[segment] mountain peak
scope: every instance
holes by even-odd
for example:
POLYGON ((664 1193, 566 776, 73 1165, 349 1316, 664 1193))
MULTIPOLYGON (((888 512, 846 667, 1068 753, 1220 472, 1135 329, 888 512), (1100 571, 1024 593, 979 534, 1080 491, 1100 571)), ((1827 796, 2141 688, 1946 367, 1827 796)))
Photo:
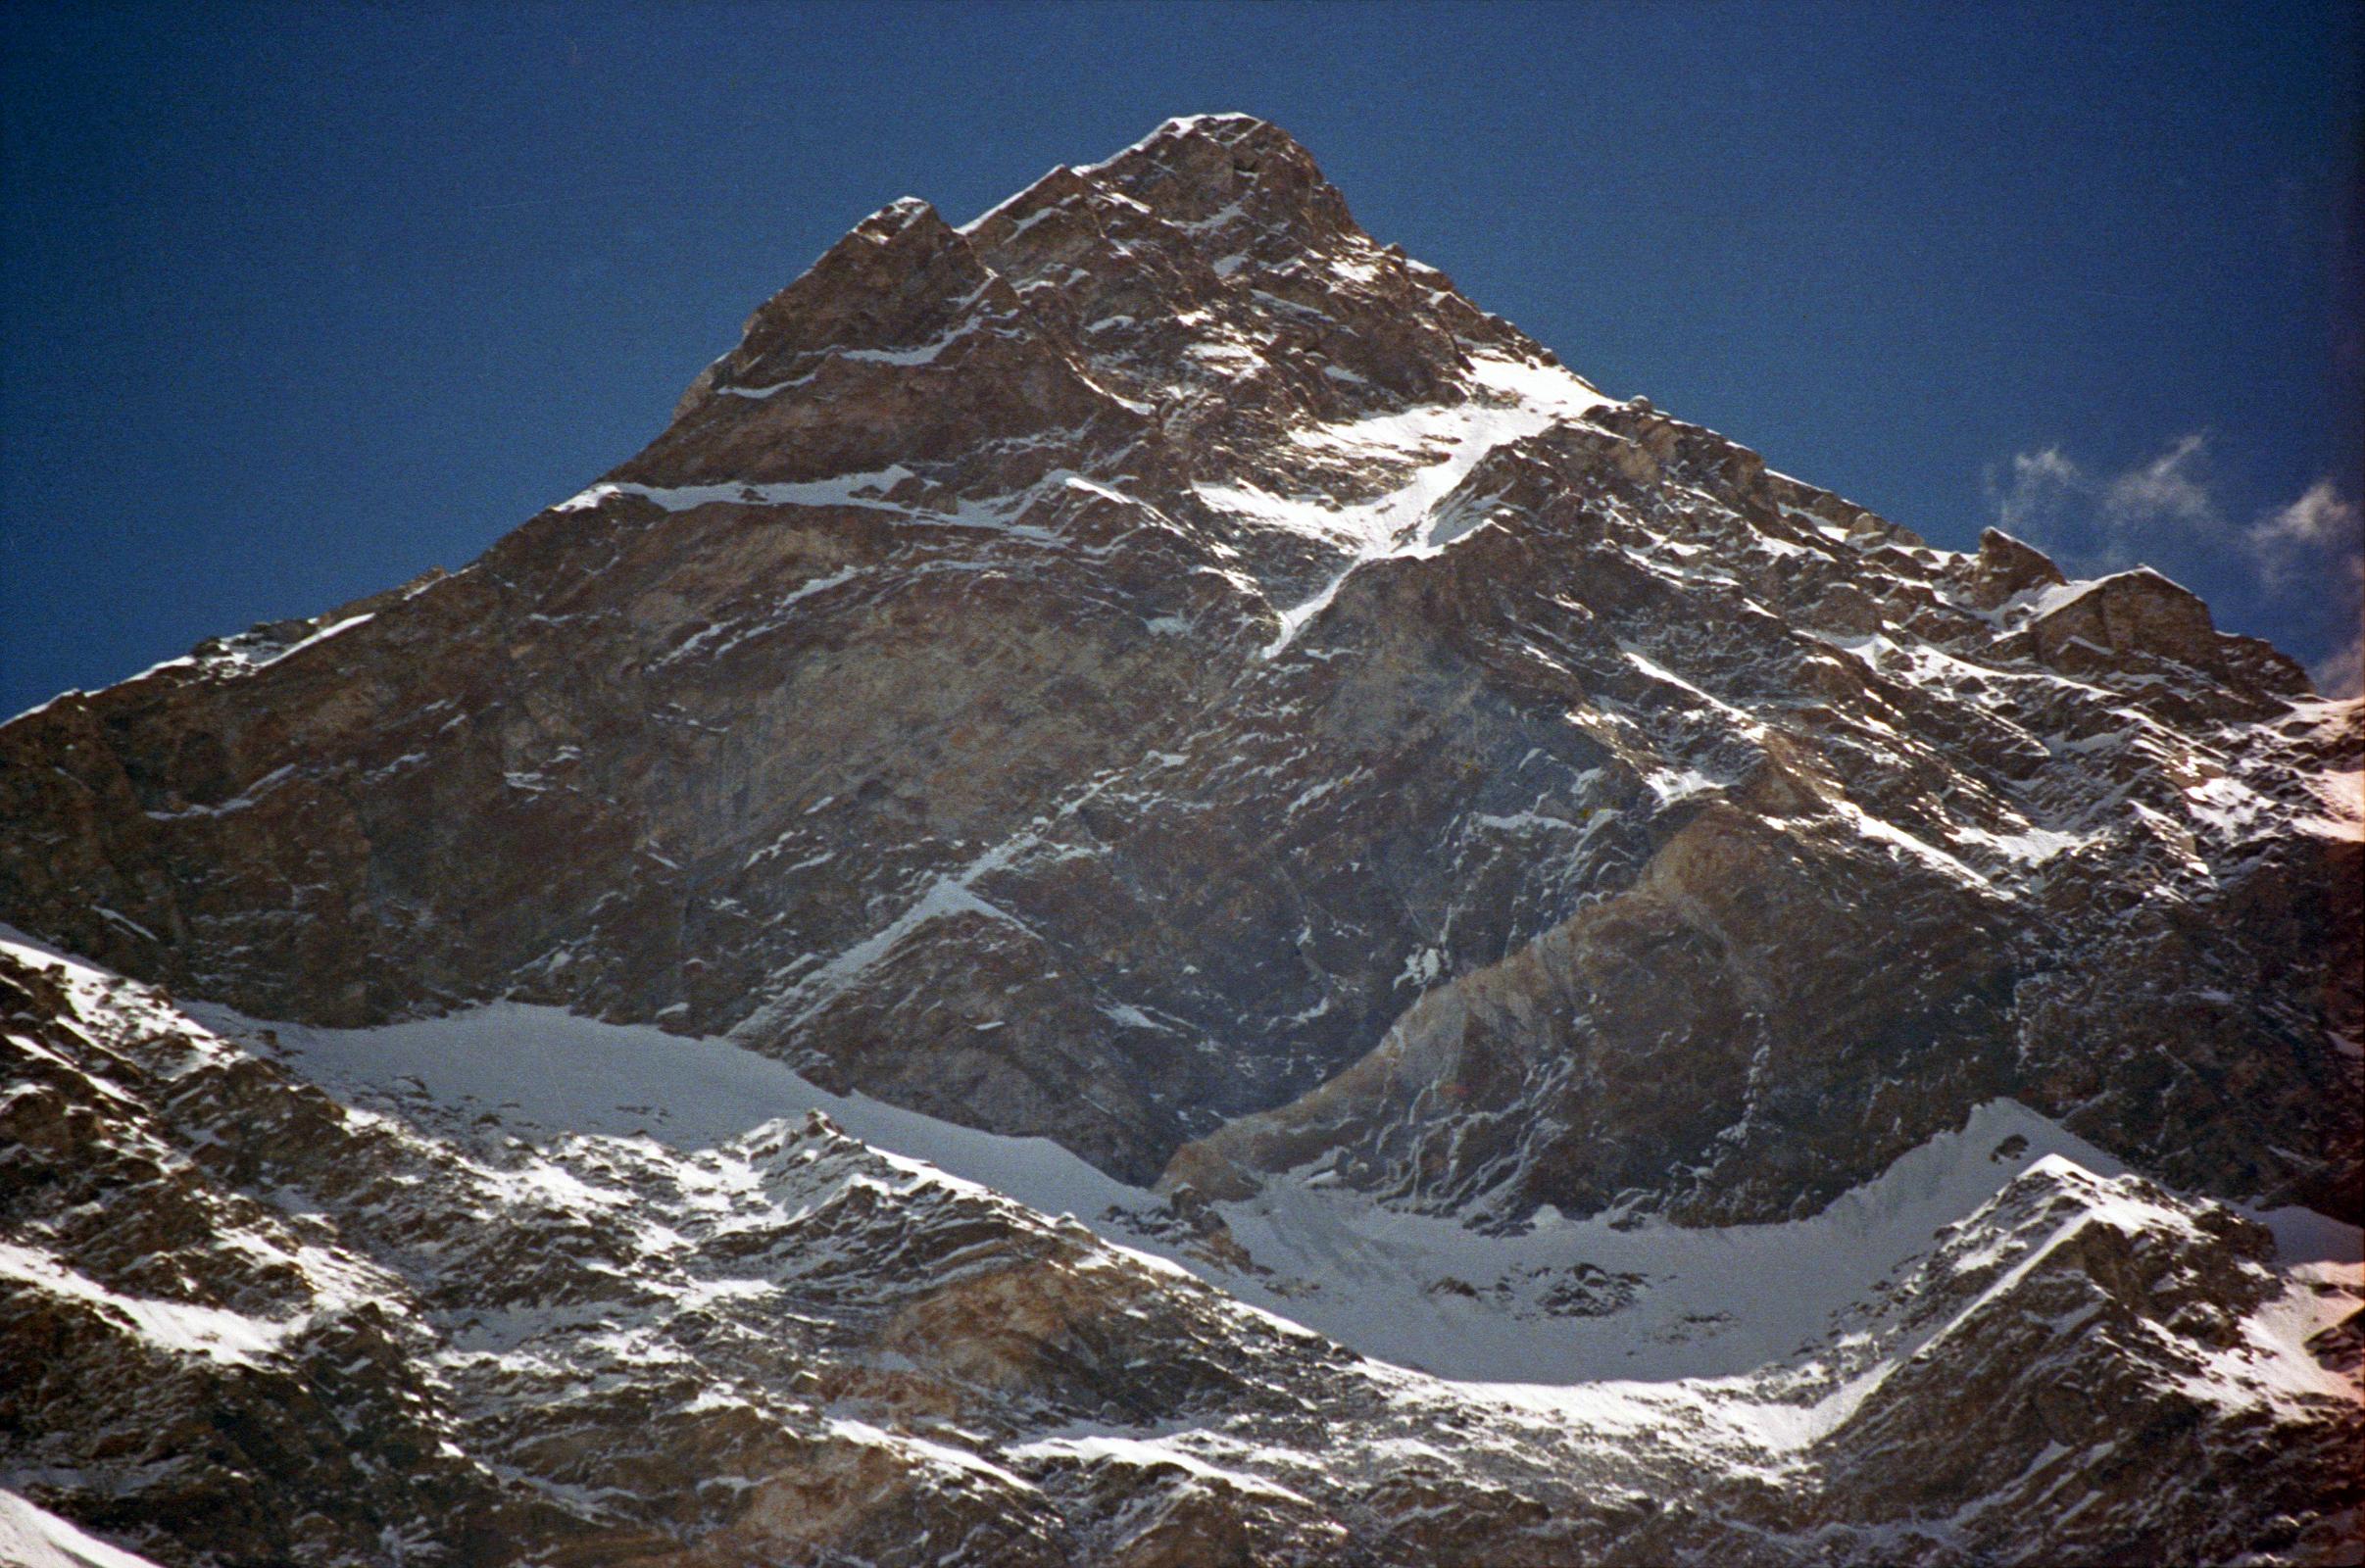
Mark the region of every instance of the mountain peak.
POLYGON ((907 195, 890 202, 858 223, 851 233, 881 241, 912 227, 941 221, 932 205, 921 197, 907 195))
POLYGON ((1061 167, 957 229, 921 199, 907 196, 874 212, 751 318, 740 344, 701 374, 678 406, 673 425, 611 480, 672 485, 803 480, 933 455, 955 438, 1024 440, 1055 416, 1065 429, 1102 428, 1130 446, 1144 417, 1215 440, 1211 425, 1244 427, 1232 442, 1245 447, 1291 423, 1471 395, 1473 353, 1550 367, 1550 354, 1459 295, 1447 277, 1365 235, 1306 149, 1276 125, 1240 114, 1176 118, 1101 163, 1061 167), (914 421, 941 429, 943 441, 916 435, 914 421), (985 361, 1001 367, 998 381, 974 373, 985 361))
POLYGON ((2192 1195, 2360 1219, 2359 705, 2310 702, 2297 671, 2149 571, 2080 583, 2001 532, 1950 552, 1641 401, 1613 404, 1424 266, 1363 234, 1304 148, 1260 120, 1179 119, 1104 163, 1060 169, 959 230, 915 197, 881 207, 763 306, 650 448, 454 573, 207 645, 126 683, 0 724, 0 924, 262 1020, 250 1053, 139 985, 0 939, 0 1557, 22 1478, 74 1517, 149 1521, 163 1561, 548 1558, 602 1564, 938 1557, 960 1564, 1179 1561, 1764 1562, 2311 1560, 2345 1521, 2358 1428, 2353 1276, 2269 1274, 2271 1236, 2192 1195), (1204 1272, 1211 1290, 1105 1249, 1093 1233, 1204 1272), (881 1135, 1005 1197, 865 1148, 881 1135))
POLYGON ((1078 172, 1098 178, 1176 223, 1220 225, 1229 218, 1287 228, 1302 240, 1317 241, 1354 226, 1345 202, 1305 148, 1280 127, 1242 114, 1170 119, 1147 137, 1112 158, 1078 172))
MULTIPOLYGON (((1343 198, 1302 145, 1280 128, 1243 114, 1174 118, 1111 157, 1093 164, 1059 167, 963 226, 961 232, 996 243, 1026 231, 1055 210, 1076 203, 1127 227, 1152 219, 1174 229, 1163 240, 1193 245, 1261 240, 1256 248, 1268 255, 1330 249, 1344 238, 1369 243, 1352 220, 1343 198)), ((1210 262, 1235 252, 1207 249, 1210 262)))
POLYGON ((1255 116, 1235 112, 1171 117, 1133 144, 1095 165, 1085 166, 1085 172, 1096 172, 1142 154, 1153 157, 1168 156, 1184 145, 1198 143, 1240 149, 1252 156, 1259 150, 1291 149, 1306 157, 1303 147, 1283 129, 1255 116))

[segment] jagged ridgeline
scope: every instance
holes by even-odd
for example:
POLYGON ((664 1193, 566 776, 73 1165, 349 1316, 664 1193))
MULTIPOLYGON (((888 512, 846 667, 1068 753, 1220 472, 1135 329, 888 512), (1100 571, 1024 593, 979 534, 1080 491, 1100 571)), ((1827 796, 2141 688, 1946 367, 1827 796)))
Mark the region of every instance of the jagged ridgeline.
POLYGON ((2149 570, 2080 583, 2000 532, 1951 553, 1644 402, 1609 399, 1435 270, 1365 235, 1303 147, 1261 121, 1176 120, 1104 164, 1059 170, 961 228, 909 198, 873 214, 756 314, 646 450, 456 571, 237 637, 0 725, 0 918, 17 927, 0 1152, 0 1437, 1 1552, 74 1551, 71 1518, 167 1561, 987 1562, 2301 1560, 2339 1550, 2354 1485, 2330 1455, 2357 1436, 2354 1249, 2365 1118, 2359 990, 2361 713, 2149 570), (1760 1257, 1784 1304, 1718 1303, 1719 1268, 1760 1257))

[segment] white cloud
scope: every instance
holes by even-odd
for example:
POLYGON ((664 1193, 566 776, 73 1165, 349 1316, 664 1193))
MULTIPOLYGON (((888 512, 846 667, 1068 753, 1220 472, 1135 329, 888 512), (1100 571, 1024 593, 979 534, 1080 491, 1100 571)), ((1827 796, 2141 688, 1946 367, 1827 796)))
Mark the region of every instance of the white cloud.
MULTIPOLYGON (((2350 626, 2359 628, 2347 642, 2309 669, 2317 689, 2327 697, 2347 698, 2365 696, 2365 554, 2349 554, 2341 568, 2350 626)), ((2354 547, 2356 514, 2355 508, 2347 508, 2348 541, 2354 547)))
POLYGON ((2358 509, 2342 497, 2333 479, 2320 479, 2294 502, 2258 519, 2248 531, 2248 540, 2270 584, 2279 586, 2288 581, 2309 554, 2320 551, 2359 551, 2365 544, 2360 536, 2358 509))
POLYGON ((2328 698, 2344 699, 2365 696, 2365 631, 2352 638, 2341 648, 2310 667, 2310 676, 2318 691, 2328 698))
POLYGON ((2206 532, 2222 527, 2221 517, 2201 471, 2207 438, 2198 432, 2181 437, 2152 462, 2121 473, 2100 487, 2099 508, 2104 526, 2115 534, 2129 534, 2169 525, 2206 532))
POLYGON ((2091 488, 2083 470, 2054 446, 2037 452, 2018 454, 2011 459, 2009 484, 1999 484, 1992 471, 1988 482, 1998 513, 1998 526, 2007 532, 2037 540, 2056 529, 2071 499, 2091 488))
POLYGON ((1992 469, 1987 480, 2000 527, 2045 549, 2073 573, 2097 575, 2155 559, 2179 539, 2222 537, 2228 530, 2205 474, 2207 435, 2196 431, 2175 439, 2154 459, 2117 473, 2094 473, 2053 445, 2012 457, 2007 478, 1992 469))

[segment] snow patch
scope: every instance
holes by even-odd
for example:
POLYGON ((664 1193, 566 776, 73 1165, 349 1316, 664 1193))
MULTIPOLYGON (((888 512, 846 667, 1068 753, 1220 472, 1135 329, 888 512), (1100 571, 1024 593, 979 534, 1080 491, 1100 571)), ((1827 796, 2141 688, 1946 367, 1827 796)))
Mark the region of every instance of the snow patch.
POLYGON ((0 1562, 16 1568, 157 1568, 152 1561, 96 1539, 69 1521, 38 1506, 13 1491, 0 1489, 0 1562))
POLYGON ((1175 1468, 1201 1480, 1217 1483, 1251 1494, 1262 1495, 1308 1507, 1314 1506, 1302 1494, 1256 1475, 1216 1466, 1189 1451, 1174 1438, 1148 1440, 1111 1435, 1055 1438, 1013 1446, 1009 1451, 1012 1458, 1036 1462, 1065 1460, 1089 1465, 1106 1463, 1145 1469, 1175 1468))
POLYGON ((1489 454, 1503 444, 1532 437, 1557 422, 1572 420, 1610 401, 1569 371, 1479 355, 1471 363, 1480 397, 1295 430, 1292 441, 1355 461, 1411 467, 1409 478, 1377 500, 1348 505, 1326 496, 1284 497, 1247 486, 1197 486, 1201 498, 1213 508, 1280 529, 1312 537, 1348 553, 1348 564, 1311 597, 1280 612, 1280 630, 1262 653, 1268 659, 1280 654, 1332 600, 1349 575, 1366 562, 1390 557, 1434 555, 1469 530, 1464 526, 1425 527, 1438 506, 1489 454))
POLYGON ((251 1365, 275 1350, 294 1324, 279 1324, 221 1308, 157 1298, 123 1296, 86 1277, 44 1251, 0 1240, 0 1277, 16 1281, 49 1296, 83 1301, 157 1349, 168 1353, 200 1355, 223 1365, 251 1365))

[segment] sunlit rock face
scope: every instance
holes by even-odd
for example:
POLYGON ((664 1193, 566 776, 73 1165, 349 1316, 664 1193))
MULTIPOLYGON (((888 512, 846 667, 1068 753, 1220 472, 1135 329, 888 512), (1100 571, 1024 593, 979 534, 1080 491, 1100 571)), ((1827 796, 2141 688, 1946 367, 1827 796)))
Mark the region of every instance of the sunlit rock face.
POLYGON ((2336 1536, 2357 1336, 2326 1317, 2345 1281, 2299 1274, 2236 1207, 2365 1218, 2359 704, 2319 701, 2296 666, 2147 569, 2082 583, 2001 532, 1953 554, 1639 400, 1615 402, 1355 220, 1306 151, 1273 125, 1221 115, 1172 122, 1106 163, 1058 171, 962 227, 909 198, 870 216, 756 314, 646 450, 456 571, 237 637, 0 725, 0 920, 132 980, 82 982, 19 954, 2 1182, 9 1388, 0 1394, 0 1488, 174 1562, 442 1560, 1005 1562, 2168 1559, 2315 1552, 2336 1536), (1694 1384, 1527 1407, 1356 1358, 1369 1316, 1277 1214, 1454 1227, 1513 1250, 1487 1280, 1414 1249, 1396 1272, 1415 1299, 1515 1332, 1465 1363, 1498 1380, 1568 1382, 1553 1324, 1653 1322, 1648 1365, 1724 1333, 1645 1257, 1517 1262, 1554 1227, 1848 1226, 1865 1191, 2006 1102, 2087 1160, 1998 1159, 1987 1204, 1945 1214, 2031 1266, 2002 1274, 1919 1239, 1848 1331, 1731 1397, 1694 1384), (671 1037, 724 1037, 803 1075, 764 1079, 734 1144, 661 1154, 587 1129, 524 1140, 393 1097, 361 1110, 235 1030, 219 1040, 174 1009, 201 1002, 328 1031, 532 1003, 648 1031, 653 1084, 671 1037), (1080 1219, 1223 1286, 1158 1270, 1026 1205, 937 1183, 805 1116, 813 1095, 922 1113, 895 1124, 1046 1140, 1134 1194, 1080 1219), (1279 1331, 1223 1292, 1293 1311, 1349 1345, 1279 1331), (278 1486, 298 1463, 337 1478, 300 1498, 278 1486))

